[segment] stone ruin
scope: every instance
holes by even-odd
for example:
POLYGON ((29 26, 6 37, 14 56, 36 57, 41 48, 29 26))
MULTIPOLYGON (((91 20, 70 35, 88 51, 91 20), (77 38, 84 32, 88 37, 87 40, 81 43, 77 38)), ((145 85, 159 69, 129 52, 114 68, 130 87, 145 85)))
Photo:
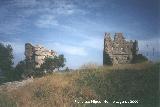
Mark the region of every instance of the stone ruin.
POLYGON ((44 61, 45 58, 48 57, 52 57, 57 56, 57 53, 55 51, 51 50, 49 50, 43 47, 44 46, 36 45, 34 46, 29 43, 26 43, 25 46, 25 52, 26 60, 33 63, 35 68, 39 68, 44 61))
POLYGON ((107 65, 124 64, 131 63, 131 62, 134 57, 134 56, 138 54, 138 43, 135 39, 134 43, 131 39, 131 41, 126 41, 123 35, 123 33, 115 33, 114 40, 112 40, 111 35, 110 33, 105 33, 104 42, 103 59, 103 65, 107 65))

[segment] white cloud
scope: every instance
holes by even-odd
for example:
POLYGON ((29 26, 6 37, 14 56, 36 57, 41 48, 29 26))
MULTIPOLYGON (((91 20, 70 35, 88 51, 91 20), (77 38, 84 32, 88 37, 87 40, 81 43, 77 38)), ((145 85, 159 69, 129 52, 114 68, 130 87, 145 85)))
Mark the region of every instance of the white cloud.
POLYGON ((13 42, 7 41, 0 41, 0 43, 3 43, 4 45, 8 45, 8 44, 12 46, 13 50, 14 60, 14 65, 16 65, 19 61, 23 60, 25 56, 24 57, 25 46, 24 48, 24 43, 22 43, 22 42, 18 40, 19 41, 13 41, 15 42, 11 41, 13 42))
POLYGON ((59 16, 67 16, 71 15, 75 13, 83 13, 83 10, 78 8, 76 4, 73 3, 73 1, 63 0, 46 0, 42 1, 38 0, 14 0, 10 1, 4 1, 7 3, 5 3, 1 6, 0 11, 0 12, 4 13, 0 16, 4 20, 0 22, 0 27, 4 29, 0 30, 0 33, 8 35, 20 33, 21 33, 27 30, 26 29, 25 27, 32 25, 30 24, 35 24, 37 26, 41 28, 49 28, 53 26, 55 26, 59 24, 57 19, 58 19, 59 16), (32 16, 37 17, 35 23, 33 23, 31 18, 32 16))
POLYGON ((14 54, 24 53, 24 43, 19 42, 15 41, 15 42, 4 41, 0 41, 2 43, 6 45, 8 45, 8 44, 12 46, 14 54))
POLYGON ((159 49, 160 43, 160 38, 156 38, 158 39, 143 40, 139 40, 138 42, 139 48, 139 53, 143 54, 144 55, 150 59, 150 60, 155 61, 159 61, 160 59, 160 47, 159 49))
POLYGON ((37 2, 36 0, 14 0, 10 2, 15 6, 20 7, 31 7, 36 6, 37 2))
POLYGON ((56 15, 69 15, 73 14, 76 10, 78 10, 76 6, 73 2, 66 0, 46 0, 42 1, 38 0, 40 1, 36 0, 15 0, 11 2, 10 1, 10 5, 20 8, 23 8, 21 9, 25 8, 24 11, 27 11, 25 10, 30 11, 27 13, 31 15, 34 14, 41 13, 41 15, 48 13, 56 15))
POLYGON ((61 53, 61 52, 66 54, 73 55, 83 56, 87 56, 87 52, 85 48, 85 47, 76 46, 74 45, 73 47, 73 45, 58 43, 46 43, 46 46, 50 48, 51 49, 52 48, 53 50, 53 46, 55 50, 61 53))
POLYGON ((58 22, 56 18, 52 15, 43 15, 43 17, 42 15, 38 21, 37 19, 37 23, 36 21, 35 25, 41 28, 49 28, 53 26, 57 26, 58 24, 58 22))
POLYGON ((72 3, 74 2, 70 2, 65 0, 58 0, 53 2, 56 2, 54 3, 56 7, 57 8, 52 9, 52 11, 56 10, 56 13, 60 15, 70 15, 74 13, 77 9, 75 4, 72 3))
POLYGON ((91 48, 99 50, 102 50, 103 48, 103 39, 102 38, 88 37, 86 40, 82 41, 80 45, 91 48))
POLYGON ((157 39, 144 40, 140 40, 138 41, 139 49, 139 50, 144 52, 147 51, 152 51, 154 47, 155 51, 160 52, 160 47, 159 49, 160 43, 160 38, 155 38, 157 39))

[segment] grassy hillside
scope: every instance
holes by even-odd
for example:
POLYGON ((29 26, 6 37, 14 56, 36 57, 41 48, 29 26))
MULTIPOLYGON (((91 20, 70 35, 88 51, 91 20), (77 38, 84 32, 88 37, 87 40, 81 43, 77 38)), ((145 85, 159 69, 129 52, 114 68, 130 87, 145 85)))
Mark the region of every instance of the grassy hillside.
POLYGON ((74 72, 56 73, 40 78, 36 78, 33 82, 27 85, 14 90, 7 89, 3 89, 0 93, 0 107, 158 107, 158 97, 159 93, 158 92, 160 63, 153 64, 149 63, 142 63, 144 64, 128 65, 122 65, 110 67, 111 66, 102 67, 91 69, 84 69, 78 70, 74 72), (138 100, 138 104, 115 104, 115 102, 125 101, 129 101, 132 100, 138 100), (101 104, 85 104, 84 101, 96 100, 101 101, 101 104), (108 101, 108 103, 103 103, 104 100, 108 101))

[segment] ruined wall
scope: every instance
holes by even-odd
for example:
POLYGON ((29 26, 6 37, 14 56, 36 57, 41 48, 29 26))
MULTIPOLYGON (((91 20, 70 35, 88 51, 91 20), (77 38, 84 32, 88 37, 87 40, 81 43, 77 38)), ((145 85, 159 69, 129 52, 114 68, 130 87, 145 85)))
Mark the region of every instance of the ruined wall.
POLYGON ((137 54, 138 48, 138 43, 136 40, 135 42, 131 41, 126 41, 122 33, 115 33, 114 40, 112 40, 110 33, 105 33, 104 44, 104 55, 103 57, 104 63, 103 63, 104 65, 107 64, 107 59, 109 62, 109 59, 111 60, 112 64, 123 64, 130 63, 132 61, 133 57, 133 55, 137 54), (107 54, 109 58, 107 58, 104 56, 107 54), (133 51, 134 50, 136 51, 133 51))
POLYGON ((42 63, 43 63, 45 58, 48 57, 53 57, 57 55, 57 53, 55 51, 51 50, 49 50, 43 47, 44 46, 36 45, 34 46, 29 43, 26 43, 25 46, 25 55, 27 60, 34 63, 35 67, 38 68, 39 68, 42 63))

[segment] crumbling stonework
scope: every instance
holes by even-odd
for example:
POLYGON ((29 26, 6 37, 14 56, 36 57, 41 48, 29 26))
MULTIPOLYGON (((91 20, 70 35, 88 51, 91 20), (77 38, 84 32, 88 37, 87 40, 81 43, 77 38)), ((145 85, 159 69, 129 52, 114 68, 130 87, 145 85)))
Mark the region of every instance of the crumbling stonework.
POLYGON ((35 66, 35 68, 39 68, 42 63, 43 63, 45 58, 48 57, 53 57, 57 55, 57 53, 55 51, 51 50, 49 50, 39 45, 36 45, 34 46, 29 43, 26 43, 25 46, 25 52, 26 60, 33 63, 35 66))
POLYGON ((114 40, 112 40, 110 33, 105 33, 104 42, 103 60, 103 64, 105 65, 114 64, 122 64, 131 63, 132 60, 135 55, 137 55, 138 49, 138 43, 135 39, 134 43, 131 39, 131 41, 126 41, 125 38, 124 38, 122 33, 115 33, 114 40))

